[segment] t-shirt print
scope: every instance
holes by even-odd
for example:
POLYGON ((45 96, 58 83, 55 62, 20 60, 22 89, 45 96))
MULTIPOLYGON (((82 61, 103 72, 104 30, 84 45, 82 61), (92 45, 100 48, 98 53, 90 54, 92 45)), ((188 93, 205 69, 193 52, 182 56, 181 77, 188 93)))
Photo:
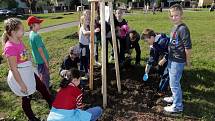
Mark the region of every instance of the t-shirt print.
POLYGON ((27 50, 23 50, 20 55, 20 61, 27 61, 28 59, 27 50))

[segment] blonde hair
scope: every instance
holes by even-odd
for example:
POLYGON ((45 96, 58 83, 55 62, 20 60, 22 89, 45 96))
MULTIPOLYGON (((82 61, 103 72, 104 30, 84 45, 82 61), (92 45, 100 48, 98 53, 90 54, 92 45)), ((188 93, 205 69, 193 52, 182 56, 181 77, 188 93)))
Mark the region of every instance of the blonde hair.
POLYGON ((176 4, 172 5, 169 9, 169 12, 174 11, 179 11, 181 15, 183 14, 183 10, 182 6, 178 4, 176 4))
POLYGON ((84 10, 83 13, 84 17, 85 16, 89 13, 89 15, 91 11, 89 10, 84 10))
POLYGON ((1 37, 2 41, 2 49, 7 41, 8 41, 9 37, 10 35, 11 37, 11 32, 13 31, 17 31, 19 29, 19 25, 23 24, 22 23, 20 19, 16 18, 11 18, 4 20, 4 31, 2 35, 2 39, 1 37))

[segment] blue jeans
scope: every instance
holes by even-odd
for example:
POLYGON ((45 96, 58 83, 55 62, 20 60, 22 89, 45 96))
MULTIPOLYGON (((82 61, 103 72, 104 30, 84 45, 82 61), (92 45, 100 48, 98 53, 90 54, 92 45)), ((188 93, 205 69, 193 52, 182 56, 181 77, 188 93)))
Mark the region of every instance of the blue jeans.
POLYGON ((86 110, 88 112, 92 114, 91 119, 90 121, 95 121, 100 118, 100 117, 102 114, 102 108, 98 106, 96 107, 90 108, 86 110))
POLYGON ((173 100, 173 106, 178 109, 183 110, 182 97, 182 92, 180 83, 180 79, 181 79, 185 64, 186 63, 180 63, 172 61, 169 60, 168 62, 169 78, 170 78, 169 82, 172 94, 173 100))
POLYGON ((162 71, 160 72, 161 78, 161 80, 159 86, 159 92, 165 92, 167 90, 169 83, 169 74, 167 64, 168 66, 168 62, 166 62, 163 66, 159 66, 159 71, 162 71))
POLYGON ((38 72, 41 77, 40 77, 42 82, 43 82, 48 90, 49 90, 50 78, 49 70, 48 69, 45 64, 38 64, 37 66, 38 72))

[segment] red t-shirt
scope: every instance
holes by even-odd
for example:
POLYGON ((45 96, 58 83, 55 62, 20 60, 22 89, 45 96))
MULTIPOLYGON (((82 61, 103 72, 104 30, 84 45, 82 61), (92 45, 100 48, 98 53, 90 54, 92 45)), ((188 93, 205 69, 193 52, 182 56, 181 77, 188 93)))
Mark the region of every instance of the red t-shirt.
POLYGON ((72 83, 71 83, 65 88, 61 88, 59 92, 58 92, 56 97, 52 105, 54 107, 58 109, 66 109, 68 110, 75 109, 78 107, 76 106, 81 106, 82 104, 82 94, 81 90, 72 83))

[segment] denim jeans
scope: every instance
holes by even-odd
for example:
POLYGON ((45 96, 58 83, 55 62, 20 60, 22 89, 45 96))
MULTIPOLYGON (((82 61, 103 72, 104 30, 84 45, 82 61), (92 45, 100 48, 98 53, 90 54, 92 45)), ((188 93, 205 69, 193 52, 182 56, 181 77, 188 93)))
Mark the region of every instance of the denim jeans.
POLYGON ((95 121, 100 118, 100 117, 102 114, 102 108, 98 106, 96 107, 90 108, 86 110, 88 112, 92 114, 91 119, 90 121, 95 121))
POLYGON ((178 109, 183 110, 182 97, 182 92, 180 83, 180 79, 181 79, 185 64, 186 63, 180 63, 172 61, 169 60, 168 62, 169 78, 170 78, 169 82, 172 94, 173 100, 173 106, 178 109))
POLYGON ((45 64, 38 64, 37 66, 38 72, 41 77, 40 77, 42 82, 43 82, 48 90, 49 90, 50 82, 50 76, 49 71, 45 64))
POLYGON ((161 80, 159 86, 159 90, 157 91, 161 92, 165 92, 167 89, 169 85, 169 73, 167 65, 168 65, 168 61, 166 62, 165 62, 163 66, 159 66, 159 73, 161 77, 161 80))

